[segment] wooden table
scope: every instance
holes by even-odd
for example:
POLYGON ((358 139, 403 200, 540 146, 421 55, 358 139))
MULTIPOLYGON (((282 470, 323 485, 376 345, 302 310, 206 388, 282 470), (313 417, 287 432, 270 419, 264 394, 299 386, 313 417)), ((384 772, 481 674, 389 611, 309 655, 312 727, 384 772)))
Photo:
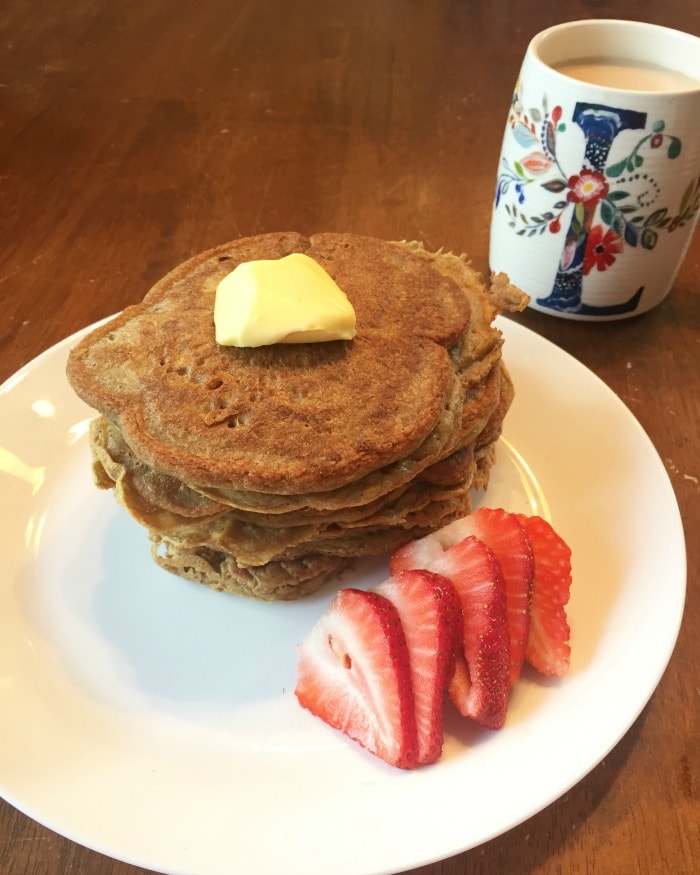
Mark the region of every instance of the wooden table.
MULTIPOLYGON (((174 265, 204 248, 240 236, 275 230, 343 230, 388 238, 422 239, 428 247, 469 252, 476 267, 486 273, 490 215, 497 158, 508 102, 526 44, 535 32, 557 21, 595 16, 638 18, 698 33, 700 18, 693 0, 550 3, 464 0, 279 2, 271 0, 127 0, 5 1, 0 8, 0 382, 45 349, 72 332, 141 298, 151 284, 174 265)), ((422 875, 557 873, 688 873, 700 871, 700 733, 698 703, 700 655, 695 631, 700 624, 700 467, 698 453, 700 374, 700 235, 696 235, 669 298, 653 312, 634 320, 590 326, 527 311, 519 320, 574 355, 618 393, 647 431, 668 471, 684 521, 689 561, 687 612, 675 652, 656 693, 625 737, 586 778, 548 808, 508 833, 458 857, 415 870, 422 875)), ((2 802, 0 809, 0 872, 15 875, 136 875, 146 870, 104 857, 54 834, 2 802)))

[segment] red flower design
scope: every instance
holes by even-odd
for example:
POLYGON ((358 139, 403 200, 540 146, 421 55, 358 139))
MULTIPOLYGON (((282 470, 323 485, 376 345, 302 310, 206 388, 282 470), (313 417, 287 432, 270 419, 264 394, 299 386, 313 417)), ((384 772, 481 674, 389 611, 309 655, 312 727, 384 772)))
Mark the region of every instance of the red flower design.
POLYGON ((587 275, 594 267, 599 271, 604 271, 614 263, 617 255, 621 254, 623 250, 623 239, 611 229, 604 232, 602 225, 596 225, 591 228, 588 237, 583 262, 583 274, 587 275))
POLYGON ((609 190, 609 186, 604 175, 601 171, 582 169, 579 175, 570 177, 568 181, 569 191, 567 195, 568 201, 577 203, 580 202, 588 204, 605 198, 609 190))

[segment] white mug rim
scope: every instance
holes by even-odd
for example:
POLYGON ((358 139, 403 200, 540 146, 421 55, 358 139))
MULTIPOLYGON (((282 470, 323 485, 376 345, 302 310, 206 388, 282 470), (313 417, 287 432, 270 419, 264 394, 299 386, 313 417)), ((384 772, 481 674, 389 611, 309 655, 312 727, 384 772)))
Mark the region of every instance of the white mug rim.
POLYGON ((542 30, 533 37, 528 45, 527 54, 550 73, 575 86, 588 90, 592 87, 621 94, 656 96, 676 96, 681 97, 700 96, 700 38, 689 33, 664 26, 641 21, 603 18, 599 19, 584 19, 561 23, 542 30), (552 65, 568 60, 587 59, 605 56, 605 52, 586 50, 587 45, 599 44, 602 36, 610 38, 615 34, 619 38, 623 33, 629 35, 633 33, 657 50, 654 57, 650 58, 632 50, 629 42, 616 47, 616 57, 631 61, 649 62, 697 80, 697 88, 639 89, 606 85, 595 85, 572 78, 552 65), (571 39, 572 33, 576 33, 582 47, 581 54, 557 53, 556 48, 571 39), (668 53, 671 45, 676 47, 687 44, 687 58, 698 58, 694 66, 682 65, 683 53, 668 53))

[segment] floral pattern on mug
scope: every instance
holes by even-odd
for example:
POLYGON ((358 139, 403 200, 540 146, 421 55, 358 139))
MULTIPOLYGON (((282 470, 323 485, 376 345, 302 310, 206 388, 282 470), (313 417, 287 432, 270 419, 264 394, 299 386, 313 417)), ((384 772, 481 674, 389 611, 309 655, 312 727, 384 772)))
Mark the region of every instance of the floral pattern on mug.
MULTIPOLYGON (((562 167, 557 152, 557 137, 567 130, 562 107, 557 104, 550 111, 545 94, 541 108, 523 109, 517 87, 511 106, 509 126, 523 156, 511 161, 504 157, 497 178, 495 209, 502 205, 509 217, 508 224, 520 237, 549 233, 557 234, 566 227, 559 269, 551 294, 537 303, 562 311, 595 313, 595 309, 581 303, 582 279, 593 270, 604 271, 612 267, 626 246, 654 249, 662 232, 669 233, 691 221, 700 207, 700 178, 691 180, 686 187, 676 214, 671 213, 669 207, 654 207, 659 195, 659 185, 643 167, 649 150, 665 149, 667 158, 673 160, 681 154, 682 144, 679 138, 666 132, 664 120, 656 120, 649 131, 643 134, 628 155, 612 164, 606 164, 608 151, 616 134, 623 129, 645 129, 646 115, 609 107, 577 103, 571 118, 586 135, 586 154, 581 166, 573 173, 562 167), (531 186, 540 187, 553 196, 550 206, 536 215, 526 213, 527 192, 531 186), (645 187, 641 193, 632 193, 629 188, 639 188, 640 183, 645 187)), ((619 307, 629 311, 636 308, 642 289, 619 307)))

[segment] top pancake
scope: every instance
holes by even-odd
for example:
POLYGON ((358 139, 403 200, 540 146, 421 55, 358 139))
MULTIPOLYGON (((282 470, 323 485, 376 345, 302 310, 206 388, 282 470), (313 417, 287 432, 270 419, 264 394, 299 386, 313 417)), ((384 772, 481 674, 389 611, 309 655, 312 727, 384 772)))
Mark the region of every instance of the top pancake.
MULTIPOLYGON (((480 308, 486 295, 482 288, 470 291, 431 262, 399 245, 353 235, 321 234, 308 238, 289 233, 247 238, 212 249, 182 264, 153 287, 143 300, 83 339, 69 356, 67 376, 78 395, 114 423, 140 460, 153 469, 205 490, 221 488, 288 495, 337 489, 415 452, 437 427, 457 389, 459 362, 472 321, 470 302, 480 308), (244 260, 279 257, 301 251, 318 261, 345 292, 357 312, 357 334, 354 340, 241 349, 216 344, 213 317, 215 291, 220 280, 244 260)), ((499 334, 491 329, 471 345, 491 342, 499 334)))

